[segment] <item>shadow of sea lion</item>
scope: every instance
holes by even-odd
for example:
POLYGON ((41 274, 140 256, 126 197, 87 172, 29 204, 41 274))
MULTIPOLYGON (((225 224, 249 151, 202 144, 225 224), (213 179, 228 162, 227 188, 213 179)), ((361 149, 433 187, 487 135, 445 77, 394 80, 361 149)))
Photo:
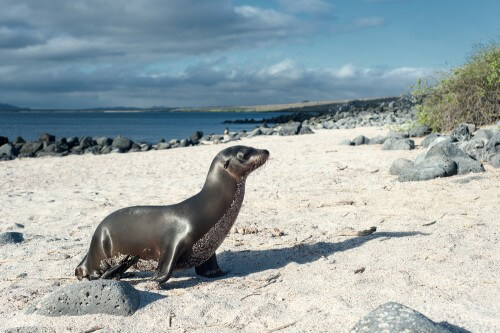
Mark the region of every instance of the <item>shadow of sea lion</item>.
POLYGON ((378 232, 368 236, 357 237, 334 243, 328 242, 306 243, 300 243, 289 247, 273 249, 259 250, 226 251, 216 255, 222 269, 229 269, 230 273, 225 277, 236 276, 245 276, 250 274, 272 269, 278 269, 283 267, 292 262, 300 264, 304 264, 313 262, 321 258, 325 258, 334 253, 349 250, 360 246, 369 241, 377 239, 383 240, 393 238, 408 237, 420 235, 429 235, 429 234, 418 232, 378 232))
POLYGON ((169 280, 164 288, 169 289, 188 288, 202 282, 228 278, 236 276, 245 276, 267 270, 281 268, 292 262, 300 264, 305 264, 313 262, 321 258, 326 258, 333 253, 349 250, 360 246, 369 241, 377 239, 381 241, 393 238, 409 237, 421 235, 425 236, 430 234, 419 232, 378 232, 371 235, 352 238, 339 242, 334 243, 328 242, 306 243, 301 243, 288 247, 274 249, 258 250, 227 251, 217 254, 218 262, 223 270, 229 271, 227 275, 214 279, 204 278, 196 275, 193 269, 182 271, 174 272, 173 279, 169 280), (188 278, 186 279, 178 280, 178 278, 188 278))

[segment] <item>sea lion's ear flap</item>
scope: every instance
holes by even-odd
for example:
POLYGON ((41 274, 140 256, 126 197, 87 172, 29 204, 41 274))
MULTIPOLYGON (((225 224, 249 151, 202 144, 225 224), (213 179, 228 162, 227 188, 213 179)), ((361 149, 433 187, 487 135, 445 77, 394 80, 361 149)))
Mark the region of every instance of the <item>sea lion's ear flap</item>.
POLYGON ((228 159, 224 164, 224 169, 227 169, 229 165, 230 161, 228 159))

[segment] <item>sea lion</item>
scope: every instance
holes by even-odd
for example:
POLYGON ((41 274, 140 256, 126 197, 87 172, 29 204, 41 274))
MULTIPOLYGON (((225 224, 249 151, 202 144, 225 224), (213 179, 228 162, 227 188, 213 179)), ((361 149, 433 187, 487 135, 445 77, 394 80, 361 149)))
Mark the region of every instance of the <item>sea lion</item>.
POLYGON ((199 193, 177 204, 165 206, 137 206, 120 209, 107 216, 96 228, 87 254, 75 270, 77 279, 118 278, 131 266, 144 270, 156 270, 152 279, 162 284, 169 279, 173 271, 194 267, 197 274, 208 277, 216 277, 224 274, 218 266, 215 251, 221 244, 233 225, 239 212, 244 197, 245 181, 248 175, 266 162, 269 156, 269 151, 243 146, 233 146, 220 151, 213 160, 203 187, 199 193))

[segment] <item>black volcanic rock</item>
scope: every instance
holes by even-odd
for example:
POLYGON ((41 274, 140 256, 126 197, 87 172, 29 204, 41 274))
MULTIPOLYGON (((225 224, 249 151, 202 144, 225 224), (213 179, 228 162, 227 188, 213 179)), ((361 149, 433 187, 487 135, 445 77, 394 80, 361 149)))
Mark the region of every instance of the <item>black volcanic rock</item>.
POLYGON ((28 142, 23 145, 20 151, 20 156, 23 157, 33 157, 35 153, 43 148, 43 144, 41 142, 35 141, 37 142, 28 142))
POLYGON ((47 133, 44 133, 39 136, 39 141, 42 142, 54 142, 55 140, 55 136, 47 133))

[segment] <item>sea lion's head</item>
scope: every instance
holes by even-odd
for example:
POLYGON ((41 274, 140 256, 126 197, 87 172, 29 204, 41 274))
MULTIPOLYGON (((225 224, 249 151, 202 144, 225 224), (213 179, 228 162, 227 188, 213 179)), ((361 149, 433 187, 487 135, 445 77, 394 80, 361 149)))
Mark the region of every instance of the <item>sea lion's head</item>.
POLYGON ((264 149, 256 149, 252 147, 238 145, 227 148, 221 151, 216 158, 218 165, 224 169, 232 177, 238 180, 246 178, 246 176, 264 164, 267 160, 269 156, 269 151, 264 149))

